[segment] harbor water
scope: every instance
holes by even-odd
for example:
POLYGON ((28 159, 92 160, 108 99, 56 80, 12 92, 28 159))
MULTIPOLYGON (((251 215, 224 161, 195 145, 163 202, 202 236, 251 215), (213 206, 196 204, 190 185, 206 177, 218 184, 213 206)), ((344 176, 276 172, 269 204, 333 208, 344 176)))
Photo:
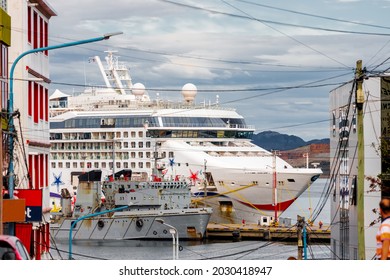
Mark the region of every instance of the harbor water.
MULTIPOLYGON (((289 243, 274 241, 244 240, 236 242, 233 240, 203 240, 201 241, 180 241, 180 246, 179 259, 188 260, 202 260, 206 259, 221 260, 285 260, 291 256, 297 257, 297 242, 289 243)), ((73 241, 71 247, 71 258, 78 260, 96 260, 100 259, 115 260, 167 260, 172 259, 172 240, 154 241, 128 240, 124 241, 73 241)), ((297 215, 304 217, 306 221, 310 221, 313 217, 317 217, 312 223, 317 224, 321 221, 324 227, 328 227, 330 223, 330 202, 327 200, 318 216, 316 214, 319 209, 318 204, 323 201, 327 180, 325 179, 319 179, 294 202, 279 218, 290 218, 292 226, 296 223, 297 215)), ((308 244, 307 253, 307 259, 330 259, 330 246, 327 242, 326 244, 308 244)), ((68 259, 69 255, 69 242, 60 242, 52 241, 51 257, 55 259, 68 259)))

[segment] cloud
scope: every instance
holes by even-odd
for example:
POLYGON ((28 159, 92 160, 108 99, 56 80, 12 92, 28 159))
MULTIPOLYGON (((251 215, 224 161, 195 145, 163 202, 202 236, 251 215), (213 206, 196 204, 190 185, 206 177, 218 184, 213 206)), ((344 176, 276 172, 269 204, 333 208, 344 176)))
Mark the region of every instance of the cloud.
MULTIPOLYGON (((243 19, 186 8, 154 0, 119 0, 109 3, 93 0, 74 1, 49 0, 58 15, 50 20, 50 39, 52 44, 94 37, 112 31, 124 31, 123 35, 114 37, 110 40, 81 47, 57 50, 50 53, 51 78, 54 82, 51 86, 52 91, 59 86, 64 93, 84 89, 73 84, 104 84, 96 65, 86 63, 89 57, 97 55, 103 57, 106 50, 117 50, 121 60, 128 65, 134 82, 142 82, 148 88, 156 88, 148 91, 153 97, 159 89, 176 89, 172 93, 160 91, 161 96, 174 97, 186 82, 194 83, 200 90, 197 101, 215 100, 217 93, 222 105, 233 107, 247 119, 247 123, 255 125, 258 131, 276 129, 283 133, 296 134, 301 137, 323 138, 329 136, 328 124, 324 120, 328 118, 329 92, 337 83, 352 79, 356 60, 361 59, 368 67, 378 64, 387 59, 390 45, 388 36, 367 36, 337 33, 267 24, 258 21, 243 19), (322 122, 311 125, 300 125, 317 120, 322 122), (328 83, 328 86, 308 87, 328 83)), ((272 4, 284 8, 354 21, 367 22, 386 26, 388 21, 387 11, 381 9, 384 1, 327 1, 312 2, 308 0, 296 2, 284 1, 272 4)), ((230 1, 240 9, 257 18, 289 23, 359 31, 379 32, 386 33, 386 29, 371 28, 321 19, 230 1)), ((184 1, 192 5, 243 15, 237 10, 219 1, 184 1)))

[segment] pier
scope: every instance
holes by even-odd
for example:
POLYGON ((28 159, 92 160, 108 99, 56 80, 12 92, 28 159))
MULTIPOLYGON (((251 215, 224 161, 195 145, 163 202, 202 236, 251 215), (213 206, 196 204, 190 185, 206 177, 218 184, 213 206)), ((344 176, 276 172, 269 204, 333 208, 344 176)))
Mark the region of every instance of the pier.
MULTIPOLYGON (((255 224, 225 224, 209 223, 207 227, 206 238, 211 239, 235 239, 239 240, 248 239, 255 239, 267 241, 273 240, 274 241, 284 241, 288 242, 297 241, 298 231, 297 226, 292 226, 288 227, 284 226, 263 226, 255 224)), ((306 227, 307 240, 311 241, 313 243, 330 243, 330 227, 325 225, 321 228, 314 226, 306 227)))

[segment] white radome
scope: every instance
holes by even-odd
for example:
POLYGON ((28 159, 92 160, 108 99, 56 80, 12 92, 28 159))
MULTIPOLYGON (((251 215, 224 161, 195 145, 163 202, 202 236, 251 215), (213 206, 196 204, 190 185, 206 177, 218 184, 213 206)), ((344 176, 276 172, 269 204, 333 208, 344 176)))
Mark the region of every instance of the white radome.
POLYGON ((137 83, 133 85, 132 90, 132 94, 137 95, 135 96, 140 96, 144 95, 145 91, 145 86, 141 83, 137 83))
POLYGON ((182 94, 185 100, 185 101, 189 102, 194 100, 197 93, 197 89, 195 85, 191 83, 186 83, 182 88, 182 94))

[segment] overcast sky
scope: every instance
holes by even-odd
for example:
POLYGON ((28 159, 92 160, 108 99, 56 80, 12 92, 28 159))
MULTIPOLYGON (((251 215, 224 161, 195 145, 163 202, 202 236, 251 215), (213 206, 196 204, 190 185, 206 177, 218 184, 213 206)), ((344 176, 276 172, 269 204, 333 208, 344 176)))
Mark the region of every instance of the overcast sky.
POLYGON ((245 117, 247 124, 256 126, 256 133, 267 130, 296 135, 306 140, 329 137, 329 91, 342 83, 353 79, 356 61, 360 59, 368 70, 383 70, 390 67, 385 61, 389 56, 390 44, 389 0, 302 0, 298 1, 282 0, 277 1, 237 0, 171 0, 118 0, 114 1, 92 0, 46 0, 58 14, 50 20, 50 45, 100 36, 105 33, 120 31, 124 34, 103 42, 52 51, 50 55, 51 79, 51 92, 58 88, 67 93, 82 91, 85 84, 103 84, 96 65, 88 63, 88 58, 97 55, 103 58, 106 50, 116 50, 121 58, 130 68, 133 81, 143 83, 153 99, 159 91, 161 96, 181 98, 179 91, 185 83, 194 83, 199 90, 197 101, 215 102, 217 93, 221 104, 228 107, 235 107, 239 113, 245 117), (167 92, 163 89, 174 89, 175 93, 167 92))

